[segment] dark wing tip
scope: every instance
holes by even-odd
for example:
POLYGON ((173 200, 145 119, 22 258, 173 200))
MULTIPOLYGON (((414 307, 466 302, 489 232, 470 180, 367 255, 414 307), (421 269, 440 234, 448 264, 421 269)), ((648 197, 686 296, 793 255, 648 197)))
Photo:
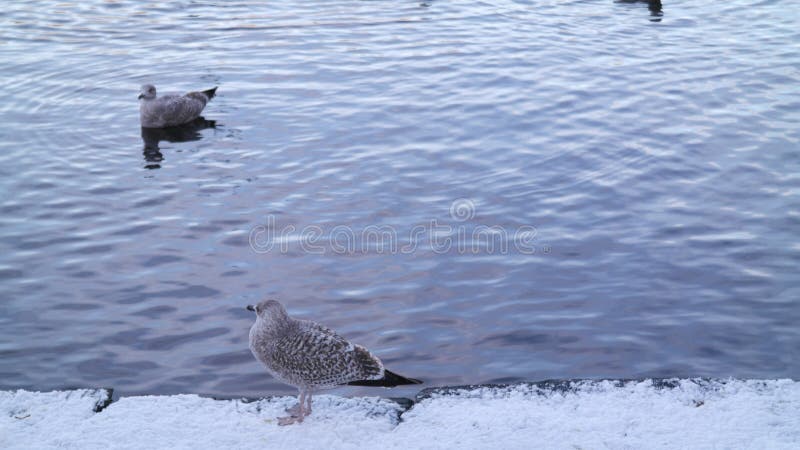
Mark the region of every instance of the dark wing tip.
POLYGON ((219 86, 201 92, 210 100, 214 97, 215 97, 215 93, 218 87, 219 86))
POLYGON ((390 381, 399 385, 417 384, 421 384, 424 382, 417 379, 405 377, 401 375, 395 373, 385 369, 385 378, 389 379, 390 381))
POLYGON ((387 387, 393 387, 401 385, 421 384, 424 382, 417 379, 409 378, 399 375, 388 370, 385 369, 383 378, 376 380, 360 380, 346 383, 349 385, 358 386, 387 387))

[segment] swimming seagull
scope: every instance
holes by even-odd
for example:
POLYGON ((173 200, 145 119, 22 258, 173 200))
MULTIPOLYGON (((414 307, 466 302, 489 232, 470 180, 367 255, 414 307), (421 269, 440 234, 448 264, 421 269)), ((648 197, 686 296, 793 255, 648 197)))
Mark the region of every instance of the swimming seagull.
POLYGON ((147 84, 142 86, 138 97, 140 101, 140 118, 141 126, 147 128, 161 128, 181 125, 192 121, 199 117, 207 103, 214 97, 217 87, 199 92, 190 92, 184 95, 176 94, 168 94, 157 98, 155 86, 147 84))
POLYGON ((279 419, 279 425, 287 425, 298 422, 311 413, 311 399, 315 391, 345 385, 394 387, 399 385, 420 384, 419 380, 404 377, 385 369, 380 359, 361 346, 349 342, 331 330, 313 321, 295 319, 289 316, 283 306, 276 300, 265 300, 256 305, 248 305, 247 309, 256 313, 256 321, 249 331, 249 349, 276 379, 299 388, 298 405, 286 411, 291 415, 279 419))

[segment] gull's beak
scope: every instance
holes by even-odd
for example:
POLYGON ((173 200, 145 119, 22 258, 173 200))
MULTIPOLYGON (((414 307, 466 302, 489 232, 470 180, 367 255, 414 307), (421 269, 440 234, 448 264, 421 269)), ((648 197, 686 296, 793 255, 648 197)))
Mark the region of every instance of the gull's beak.
POLYGON ((144 96, 143 94, 139 94, 138 97, 139 100, 145 97, 144 96))
POLYGON ((255 311, 255 307, 252 305, 247 305, 246 309, 250 311, 255 311))

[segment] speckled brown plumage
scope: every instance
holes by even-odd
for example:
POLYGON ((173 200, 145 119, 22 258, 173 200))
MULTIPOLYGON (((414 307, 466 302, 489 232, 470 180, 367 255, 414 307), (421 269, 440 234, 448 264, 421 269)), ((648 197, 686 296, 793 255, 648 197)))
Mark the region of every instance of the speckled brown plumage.
POLYGON ((402 384, 418 384, 419 380, 406 378, 385 370, 381 360, 362 346, 351 343, 333 331, 315 322, 291 318, 280 303, 274 300, 268 300, 247 308, 257 313, 257 318, 250 330, 249 345, 253 354, 275 378, 300 389, 299 415, 282 419, 282 425, 302 420, 310 411, 312 393, 317 390, 330 388, 345 384, 355 384, 390 387, 402 384), (308 408, 302 406, 308 394, 308 408))

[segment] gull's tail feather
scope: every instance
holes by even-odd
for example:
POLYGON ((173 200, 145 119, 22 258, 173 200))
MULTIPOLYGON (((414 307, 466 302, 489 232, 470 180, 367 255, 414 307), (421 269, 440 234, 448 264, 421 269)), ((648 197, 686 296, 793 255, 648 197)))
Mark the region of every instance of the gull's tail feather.
POLYGON ((394 387, 400 385, 420 384, 424 383, 420 380, 404 377, 385 369, 383 378, 376 380, 363 380, 348 382, 347 385, 360 386, 385 387, 394 387))
POLYGON ((215 93, 218 87, 214 87, 214 88, 203 91, 201 92, 209 99, 207 100, 211 100, 214 96, 215 98, 215 93))

